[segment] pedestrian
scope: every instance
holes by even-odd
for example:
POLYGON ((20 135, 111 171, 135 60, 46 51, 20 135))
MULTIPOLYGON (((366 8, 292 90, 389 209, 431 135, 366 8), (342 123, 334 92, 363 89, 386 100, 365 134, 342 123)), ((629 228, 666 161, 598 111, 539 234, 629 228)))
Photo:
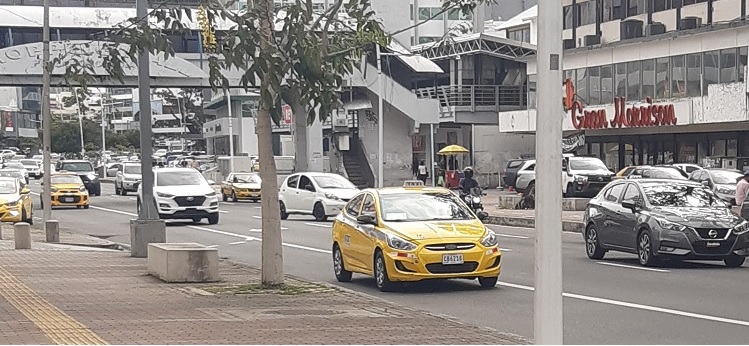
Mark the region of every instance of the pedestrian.
POLYGON ((740 206, 741 210, 740 212, 742 217, 749 220, 749 203, 744 203, 746 200, 747 194, 749 191, 749 168, 744 173, 743 178, 737 184, 735 199, 737 205, 740 206))
POLYGON ((428 171, 424 161, 421 161, 418 166, 418 172, 417 178, 423 182, 425 185, 428 175, 428 171))

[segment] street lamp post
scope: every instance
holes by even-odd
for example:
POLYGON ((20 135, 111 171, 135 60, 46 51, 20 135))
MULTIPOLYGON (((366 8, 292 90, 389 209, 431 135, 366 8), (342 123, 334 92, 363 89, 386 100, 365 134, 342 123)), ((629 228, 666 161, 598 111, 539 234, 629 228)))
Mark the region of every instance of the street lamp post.
POLYGON ((536 344, 563 344, 562 254, 562 203, 561 196, 562 178, 562 122, 564 118, 562 103, 562 7, 560 1, 546 0, 538 3, 537 81, 536 146, 536 200, 535 219, 536 235, 535 239, 534 294, 534 338, 536 344))
POLYGON ((42 121, 43 175, 43 192, 41 198, 43 206, 43 219, 46 228, 47 221, 51 220, 51 181, 50 177, 51 173, 51 123, 50 100, 51 70, 50 61, 50 0, 43 0, 43 45, 42 62, 43 66, 42 97, 42 121))

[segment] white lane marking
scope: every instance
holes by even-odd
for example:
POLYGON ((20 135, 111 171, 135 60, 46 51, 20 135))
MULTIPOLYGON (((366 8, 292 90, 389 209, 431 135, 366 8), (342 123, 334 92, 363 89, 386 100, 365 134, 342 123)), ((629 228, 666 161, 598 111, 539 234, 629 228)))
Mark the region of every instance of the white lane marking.
POLYGON ((91 205, 90 208, 109 212, 116 213, 129 216, 137 216, 137 214, 135 213, 127 212, 114 209, 104 208, 96 206, 91 205))
POLYGON ((667 273, 671 271, 667 270, 654 268, 641 267, 628 265, 609 262, 599 261, 598 264, 611 266, 625 268, 643 270, 648 271, 659 272, 663 272, 667 273))
MULTIPOLYGON (((640 304, 583 295, 570 293, 563 293, 564 297, 618 306, 667 314, 706 320, 744 326, 749 326, 749 321, 745 321, 695 313, 684 311, 640 304)), ((497 285, 529 291, 535 291, 534 287, 522 285, 503 282, 498 282, 497 285)))
POLYGON ((137 201, 137 198, 135 197, 129 197, 130 200, 137 201))
POLYGON ((512 252, 512 249, 499 248, 500 251, 507 252, 512 252))
POLYGON ((221 204, 234 205, 234 203, 230 202, 221 202, 221 204))
POLYGON ((262 207, 260 206, 257 206, 253 208, 257 209, 262 209, 262 207))
POLYGON ((529 239, 529 237, 525 236, 512 235, 502 234, 496 233, 497 236, 502 237, 512 238, 525 239, 529 239))
POLYGON ((262 219, 262 217, 261 216, 253 215, 252 217, 256 219, 262 219))
POLYGON ((325 228, 329 228, 332 226, 328 225, 315 223, 311 223, 305 222, 304 224, 306 225, 318 227, 325 228))
POLYGON ((217 248, 220 246, 218 245, 210 245, 206 247, 210 248, 217 248))
POLYGON ((219 209, 219 213, 223 213, 228 214, 229 212, 228 211, 220 210, 219 209))
POLYGON ((293 244, 283 243, 283 245, 294 248, 315 252, 328 254, 332 254, 332 251, 330 250, 319 249, 300 245, 293 244))

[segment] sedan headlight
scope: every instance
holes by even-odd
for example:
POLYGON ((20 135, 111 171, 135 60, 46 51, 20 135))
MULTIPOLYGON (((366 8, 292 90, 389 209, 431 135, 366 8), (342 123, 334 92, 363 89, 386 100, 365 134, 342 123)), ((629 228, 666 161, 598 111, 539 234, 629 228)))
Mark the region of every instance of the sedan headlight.
POLYGON ((583 183, 588 181, 588 177, 587 176, 583 176, 575 175, 574 178, 575 181, 578 182, 583 183))
POLYGON ((664 219, 660 219, 656 218, 655 220, 660 227, 665 229, 677 231, 684 231, 688 229, 688 227, 680 224, 669 221, 664 219))
POLYGON ((156 195, 159 197, 164 198, 170 198, 174 197, 174 195, 165 193, 157 192, 156 191, 156 195))
POLYGON ((393 235, 387 235, 388 246, 396 250, 409 251, 415 250, 417 246, 413 243, 405 240, 397 236, 393 235))
POLYGON ((749 230, 749 222, 748 222, 745 220, 740 223, 740 224, 735 227, 734 227, 733 231, 736 235, 740 235, 748 232, 749 230))
POLYGON ((325 193, 325 197, 328 199, 335 200, 340 200, 340 198, 333 194, 329 193, 325 193))
POLYGON ((487 230, 487 231, 486 235, 482 238, 481 243, 483 246, 488 247, 492 247, 497 245, 498 244, 498 240, 495 232, 491 230, 487 230))

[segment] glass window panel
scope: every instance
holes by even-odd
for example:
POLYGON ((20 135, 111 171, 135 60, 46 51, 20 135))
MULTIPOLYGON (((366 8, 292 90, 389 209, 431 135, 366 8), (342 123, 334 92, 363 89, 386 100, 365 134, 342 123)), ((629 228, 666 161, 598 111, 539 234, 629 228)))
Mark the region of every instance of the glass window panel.
POLYGON ((615 84, 616 88, 616 92, 615 97, 627 97, 627 84, 626 77, 627 79, 626 68, 627 68, 626 63, 620 63, 616 65, 615 84))
POLYGON ((719 63, 720 55, 718 50, 713 51, 705 52, 703 56, 703 95, 708 95, 708 86, 712 84, 719 84, 719 63))
POLYGON ((654 98, 655 94, 655 59, 649 59, 642 62, 642 97, 643 101, 646 97, 654 98))
POLYGON ((601 103, 604 104, 613 103, 613 99, 614 95, 613 88, 614 83, 613 80, 613 65, 606 65, 601 67, 600 71, 601 85, 601 103))
POLYGON ((576 74, 575 91, 578 97, 584 101, 584 103, 589 103, 589 97, 588 78, 586 68, 576 69, 576 74))
POLYGON ((641 100, 641 61, 635 61, 627 63, 627 86, 628 84, 627 93, 627 99, 631 101, 641 100))
POLYGON ((711 156, 725 156, 726 154, 726 140, 720 139, 722 140, 715 140, 711 142, 711 150, 710 152, 711 156))
POLYGON ((459 20, 460 18, 460 11, 456 9, 454 9, 449 11, 448 20, 459 20))
POLYGON ((432 19, 437 20, 443 20, 444 18, 444 13, 439 13, 443 10, 441 8, 437 7, 432 7, 431 10, 431 17, 435 17, 432 19))
POLYGON ((669 66, 670 58, 661 58, 656 60, 656 98, 661 99, 670 97, 669 72, 669 66))
POLYGON ((749 47, 745 46, 739 48, 738 63, 738 67, 739 81, 744 83, 745 79, 745 69, 747 65, 747 57, 749 49, 749 47))
POLYGON ((601 86, 600 71, 600 67, 592 67, 588 69, 589 83, 589 104, 593 105, 597 105, 601 104, 601 86))
POLYGON ((727 156, 731 156, 733 157, 738 155, 737 146, 738 148, 737 140, 735 139, 731 139, 727 141, 727 156))
POLYGON ((422 21, 430 19, 431 15, 431 9, 429 8, 419 8, 419 20, 422 21))
POLYGON ((686 97, 686 61, 685 63, 686 57, 683 55, 679 56, 675 56, 671 58, 671 96, 675 98, 676 97, 686 97))
POLYGON ((736 58, 737 52, 737 48, 733 48, 729 49, 725 49, 721 50, 720 72, 720 83, 731 83, 738 82, 738 75, 736 58))
POLYGON ((571 5, 569 6, 565 6, 563 9, 563 13, 564 17, 563 22, 563 28, 566 29, 570 29, 574 26, 572 25, 573 21, 573 14, 572 7, 571 5))
POLYGON ((693 54, 687 55, 687 97, 696 97, 701 96, 702 64, 702 57, 701 53, 697 53, 693 54))

